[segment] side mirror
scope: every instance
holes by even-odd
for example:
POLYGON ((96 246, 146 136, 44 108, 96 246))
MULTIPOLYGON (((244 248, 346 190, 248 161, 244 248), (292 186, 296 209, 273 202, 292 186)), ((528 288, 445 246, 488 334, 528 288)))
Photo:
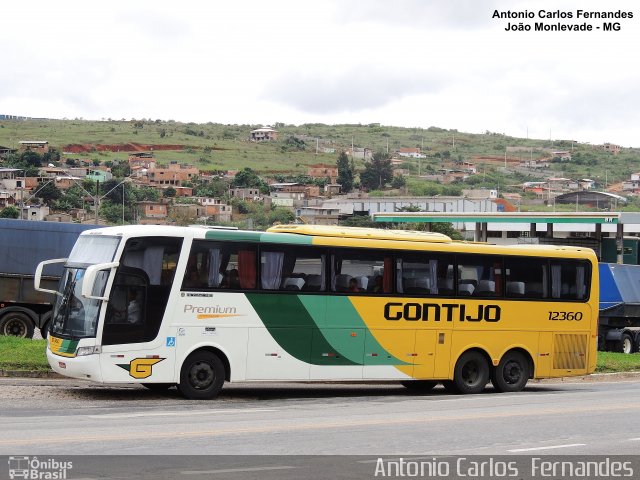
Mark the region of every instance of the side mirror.
POLYGON ((109 269, 112 270, 119 266, 119 262, 111 262, 109 263, 105 263, 93 265, 87 268, 85 272, 82 287, 81 295, 88 299, 108 301, 108 296, 97 296, 92 294, 97 274, 101 271, 109 269))
POLYGON ((39 263, 36 269, 34 277, 34 286, 35 290, 46 293, 61 295, 58 291, 47 289, 41 288, 40 285, 43 269, 47 265, 59 263, 63 263, 67 261, 67 258, 63 258, 57 259, 43 261, 39 263))

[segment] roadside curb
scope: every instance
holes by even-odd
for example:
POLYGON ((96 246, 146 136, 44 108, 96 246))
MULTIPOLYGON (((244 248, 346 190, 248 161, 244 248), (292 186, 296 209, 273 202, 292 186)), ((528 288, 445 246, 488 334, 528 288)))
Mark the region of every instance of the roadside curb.
POLYGON ((11 370, 0 370, 0 377, 27 378, 43 378, 60 379, 67 378, 55 372, 51 371, 33 371, 11 370))

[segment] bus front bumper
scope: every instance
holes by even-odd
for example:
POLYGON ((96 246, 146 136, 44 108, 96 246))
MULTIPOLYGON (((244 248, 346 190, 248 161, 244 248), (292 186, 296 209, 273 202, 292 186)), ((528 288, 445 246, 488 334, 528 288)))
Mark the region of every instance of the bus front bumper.
POLYGON ((74 378, 102 382, 102 376, 100 366, 100 355, 96 354, 76 357, 67 357, 54 354, 48 347, 46 353, 48 362, 52 369, 57 373, 64 376, 74 378))

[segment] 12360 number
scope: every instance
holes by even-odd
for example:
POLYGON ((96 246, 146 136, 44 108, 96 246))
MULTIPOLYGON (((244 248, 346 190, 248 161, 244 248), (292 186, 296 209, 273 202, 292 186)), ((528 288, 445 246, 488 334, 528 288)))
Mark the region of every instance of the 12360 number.
POLYGON ((583 316, 582 312, 553 311, 548 311, 548 320, 557 321, 578 321, 582 320, 583 316))

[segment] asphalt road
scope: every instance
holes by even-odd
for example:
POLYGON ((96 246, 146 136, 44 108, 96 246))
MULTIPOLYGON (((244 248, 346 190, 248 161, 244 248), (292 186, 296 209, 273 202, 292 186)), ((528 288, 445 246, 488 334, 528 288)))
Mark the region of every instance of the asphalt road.
POLYGON ((448 395, 440 387, 425 395, 414 395, 397 385, 226 385, 219 400, 200 402, 183 400, 175 390, 163 394, 150 392, 138 386, 104 386, 77 381, 3 378, 0 383, 0 455, 82 454, 233 455, 427 455, 598 454, 635 454, 640 452, 640 380, 542 383, 530 384, 525 391, 515 394, 495 394, 489 386, 483 394, 470 396, 448 395))

